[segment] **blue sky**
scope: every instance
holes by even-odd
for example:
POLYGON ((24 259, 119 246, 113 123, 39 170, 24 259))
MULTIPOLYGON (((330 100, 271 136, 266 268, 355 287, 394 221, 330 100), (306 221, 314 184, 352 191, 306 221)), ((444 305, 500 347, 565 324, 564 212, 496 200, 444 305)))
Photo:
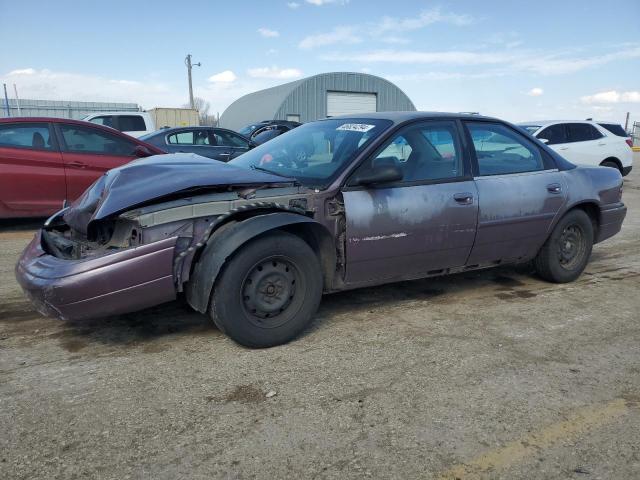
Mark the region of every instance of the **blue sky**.
POLYGON ((640 121, 640 1, 612 3, 581 1, 457 1, 453 2, 344 0, 198 1, 23 1, 0 0, 0 78, 11 86, 15 82, 22 98, 137 102, 146 108, 181 105, 188 101, 184 57, 188 52, 203 66, 194 68, 194 92, 211 103, 212 111, 220 111, 244 93, 326 71, 361 71, 388 78, 401 87, 421 110, 476 111, 514 121, 549 118, 585 118, 589 116, 623 121, 626 111, 640 121))

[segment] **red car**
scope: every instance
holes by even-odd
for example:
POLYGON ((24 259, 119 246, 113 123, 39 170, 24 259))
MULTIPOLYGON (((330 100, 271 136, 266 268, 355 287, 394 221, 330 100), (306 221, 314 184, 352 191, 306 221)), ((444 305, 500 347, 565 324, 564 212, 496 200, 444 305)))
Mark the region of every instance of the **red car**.
POLYGON ((136 158, 165 153, 158 148, 110 128, 82 121, 53 118, 20 117, 22 118, 0 118, 0 218, 48 216, 61 209, 65 201, 73 201, 107 170, 123 165, 136 158))

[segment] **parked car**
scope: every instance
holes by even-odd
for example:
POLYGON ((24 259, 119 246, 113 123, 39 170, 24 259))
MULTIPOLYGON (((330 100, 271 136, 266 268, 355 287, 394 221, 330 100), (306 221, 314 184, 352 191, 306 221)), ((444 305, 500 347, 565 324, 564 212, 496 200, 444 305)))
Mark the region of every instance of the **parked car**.
POLYGON ((86 122, 66 119, 21 117, 0 119, 0 218, 48 216, 60 209, 65 201, 73 201, 83 193, 87 187, 106 171, 124 164, 136 158, 163 153, 160 149, 109 128, 86 122))
POLYGON ((101 125, 113 128, 129 135, 137 138, 157 130, 151 115, 147 112, 139 112, 123 111, 121 112, 101 112, 85 116, 82 120, 101 125))
POLYGON ((523 262, 532 260, 539 275, 550 282, 571 282, 584 271, 593 245, 618 233, 626 213, 620 172, 612 168, 576 167, 544 144, 502 120, 473 115, 395 112, 352 117, 335 117, 305 124, 226 163, 209 161, 199 156, 171 155, 140 160, 105 173, 75 204, 51 217, 21 255, 16 271, 21 286, 40 311, 64 318, 77 319, 123 313, 174 300, 180 291, 195 310, 208 314, 223 332, 246 347, 268 347, 289 341, 309 325, 323 293, 523 262), (309 144, 314 154, 301 162, 293 153, 299 144, 309 144), (485 138, 492 138, 487 150, 485 138))
POLYGON ((540 122, 527 122, 519 125, 531 134, 545 143, 569 161, 579 165, 605 166, 618 169, 624 177, 632 170, 633 156, 632 145, 628 138, 621 136, 614 129, 593 121, 542 121, 540 122))
POLYGON ((246 136, 256 144, 258 145, 266 142, 301 125, 299 122, 282 120, 270 120, 248 125, 240 130, 239 133, 246 136))
POLYGON ((167 128, 159 130, 139 138, 144 141, 152 144, 169 153, 194 153, 221 161, 227 161, 244 153, 254 146, 250 140, 239 134, 230 130, 219 128, 201 126, 197 127, 167 128))

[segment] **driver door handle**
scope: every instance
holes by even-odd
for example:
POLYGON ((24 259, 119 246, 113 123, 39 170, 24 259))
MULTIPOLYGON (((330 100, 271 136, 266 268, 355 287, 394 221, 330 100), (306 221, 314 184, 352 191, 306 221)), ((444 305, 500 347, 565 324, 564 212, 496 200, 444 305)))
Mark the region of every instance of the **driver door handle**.
POLYGON ((453 197, 456 202, 462 205, 469 205, 473 204, 473 195, 470 193, 455 193, 453 197))
POLYGON ((74 160, 67 163, 67 164, 69 167, 78 168, 82 169, 87 167, 88 166, 84 163, 79 161, 74 160))
POLYGON ((558 194, 561 193, 562 189, 560 184, 556 183, 551 184, 547 185, 547 191, 554 194, 558 194))

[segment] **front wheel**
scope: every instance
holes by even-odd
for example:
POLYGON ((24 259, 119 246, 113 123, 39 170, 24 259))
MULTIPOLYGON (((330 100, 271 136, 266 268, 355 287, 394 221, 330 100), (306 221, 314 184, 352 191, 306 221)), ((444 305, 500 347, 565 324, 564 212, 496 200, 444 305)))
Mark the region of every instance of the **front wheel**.
POLYGON ((567 213, 558 223, 534 260, 534 265, 539 276, 548 281, 558 283, 565 283, 570 282, 578 278, 586 267, 592 250, 594 233, 591 218, 582 210, 576 209, 567 213))
POLYGON ((322 293, 323 280, 317 255, 306 242, 294 235, 283 232, 265 234, 247 243, 229 261, 215 284, 209 313, 219 329, 238 343, 247 347, 262 348, 283 344, 296 337, 310 322, 318 307, 322 293))

